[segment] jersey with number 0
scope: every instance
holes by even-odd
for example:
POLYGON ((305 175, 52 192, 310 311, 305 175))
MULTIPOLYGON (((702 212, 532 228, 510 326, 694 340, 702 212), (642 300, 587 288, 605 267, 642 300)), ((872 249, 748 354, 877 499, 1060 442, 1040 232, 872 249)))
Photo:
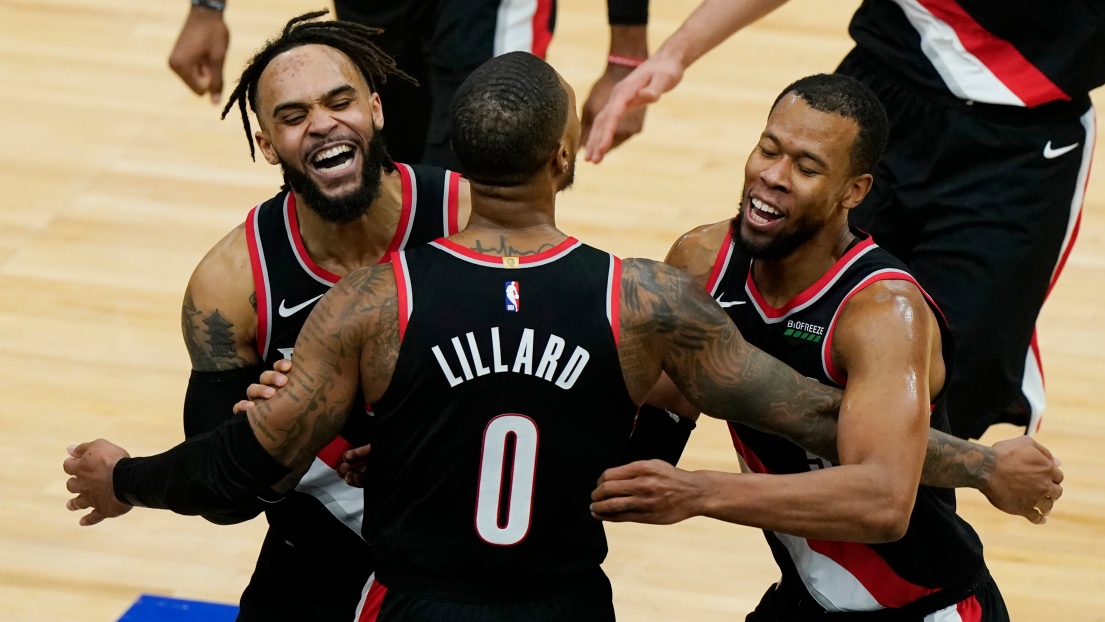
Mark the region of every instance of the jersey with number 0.
MULTIPOLYGON (((318 455, 294 492, 266 512, 271 529, 251 584, 243 598, 243 611, 254 597, 278 602, 284 616, 293 617, 300 614, 285 609, 305 600, 313 620, 333 620, 316 600, 313 592, 326 593, 326 604, 338 609, 337 601, 350 601, 343 612, 351 611, 372 568, 366 561, 370 554, 361 536, 364 492, 348 485, 334 471, 345 450, 368 443, 369 417, 361 399, 338 437, 318 455)), ((279 359, 292 358, 296 338, 317 302, 340 278, 321 268, 311 259, 300 235, 295 195, 286 190, 251 210, 246 225, 257 303, 257 350, 269 369, 279 359)), ((457 230, 459 174, 435 167, 395 164, 401 178, 403 203, 396 231, 383 263, 393 251, 426 243, 457 230)))
MULTIPOLYGON (((866 611, 911 606, 932 612, 964 599, 977 583, 988 575, 982 556, 982 544, 973 529, 956 515, 954 491, 920 486, 906 535, 897 542, 873 545, 815 540, 772 531, 764 532, 786 583, 801 585, 825 611, 866 611)), ((770 305, 760 293, 752 276, 753 259, 742 253, 727 235, 716 259, 706 288, 734 321, 746 340, 808 377, 830 386, 845 387, 847 375, 835 366, 831 356, 833 335, 841 311, 853 295, 882 280, 907 281, 922 290, 903 263, 876 245, 868 235, 853 228, 857 240, 818 281, 779 309, 770 305)), ((836 466, 784 439, 741 425, 729 424, 733 443, 749 468, 760 473, 799 473, 836 466)), ((939 309, 929 300, 940 327, 945 364, 950 365, 953 342, 939 309)), ((936 399, 929 423, 933 428, 948 431, 943 392, 936 399)))
POLYGON ((505 258, 477 253, 446 239, 396 254, 392 260, 399 296, 401 345, 390 386, 374 406, 377 427, 369 468, 374 493, 366 498, 365 535, 376 551, 380 583, 431 586, 455 578, 479 589, 497 586, 537 586, 596 573, 608 550, 602 526, 589 512, 590 496, 602 471, 616 464, 629 439, 637 408, 627 393, 617 352, 621 260, 571 239, 533 256, 505 258))

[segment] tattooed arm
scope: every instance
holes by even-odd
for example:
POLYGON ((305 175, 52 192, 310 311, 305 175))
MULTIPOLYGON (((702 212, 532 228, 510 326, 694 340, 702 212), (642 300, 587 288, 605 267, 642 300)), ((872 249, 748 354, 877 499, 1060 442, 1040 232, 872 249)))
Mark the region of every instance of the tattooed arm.
POLYGON ((661 263, 638 259, 626 259, 623 264, 620 356, 627 386, 638 401, 644 401, 663 369, 692 404, 710 416, 738 422, 781 435, 816 452, 835 453, 835 418, 840 405, 840 392, 804 377, 777 360, 747 343, 722 309, 683 272, 661 263))
POLYGON ((201 261, 193 273, 185 292, 181 316, 183 337, 195 371, 204 372, 217 372, 252 366, 262 362, 255 348, 257 320, 256 301, 244 225, 236 228, 215 246, 201 261))

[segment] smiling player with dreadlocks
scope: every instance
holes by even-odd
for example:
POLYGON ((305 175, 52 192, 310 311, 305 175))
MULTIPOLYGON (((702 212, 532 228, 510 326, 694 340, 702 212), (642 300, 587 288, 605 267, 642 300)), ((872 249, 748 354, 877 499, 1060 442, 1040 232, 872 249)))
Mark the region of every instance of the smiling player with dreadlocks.
MULTIPOLYGON (((277 38, 269 41, 248 63, 222 114, 238 106, 253 156, 257 147, 267 162, 281 167, 286 186, 274 197, 253 208, 245 220, 210 251, 195 270, 184 296, 182 326, 193 369, 185 401, 184 428, 189 438, 215 428, 226 419, 202 413, 229 414, 261 372, 291 354, 296 338, 315 302, 349 271, 386 260, 391 252, 451 234, 468 218, 468 184, 453 172, 430 166, 410 166, 391 161, 380 133, 386 119, 375 87, 389 79, 411 80, 372 42, 377 30, 353 23, 314 20, 327 12, 321 10, 292 19, 277 38), (254 135, 247 107, 256 115, 259 128, 254 135)), ((265 511, 270 527, 250 583, 242 596, 239 620, 349 621, 372 569, 367 545, 361 537, 362 491, 346 485, 334 470, 345 450, 366 444, 367 420, 363 399, 339 437, 316 458, 294 492, 274 503, 204 518, 222 524, 244 521, 265 511)))

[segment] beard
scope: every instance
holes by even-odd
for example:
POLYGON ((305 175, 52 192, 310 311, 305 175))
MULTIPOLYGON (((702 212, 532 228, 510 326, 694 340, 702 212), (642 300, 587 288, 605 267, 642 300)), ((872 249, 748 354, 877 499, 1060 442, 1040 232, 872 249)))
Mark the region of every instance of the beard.
MULTIPOLYGON (((798 218, 789 231, 784 230, 765 242, 760 242, 747 238, 743 232, 743 207, 730 222, 731 238, 738 249, 752 258, 767 261, 784 260, 805 244, 814 238, 819 231, 825 226, 825 222, 819 221, 808 213, 798 218)), ((742 191, 741 206, 747 205, 745 192, 742 191)))
POLYGON ((377 129, 370 140, 367 150, 362 155, 361 181, 358 187, 343 195, 335 197, 326 195, 314 180, 304 171, 294 166, 278 155, 285 184, 301 195, 306 205, 327 222, 338 224, 348 223, 366 214, 380 194, 383 166, 390 161, 382 133, 377 129))
POLYGON ((564 183, 558 190, 558 192, 570 189, 574 185, 576 166, 576 160, 574 156, 573 156, 570 167, 568 172, 568 176, 564 183))

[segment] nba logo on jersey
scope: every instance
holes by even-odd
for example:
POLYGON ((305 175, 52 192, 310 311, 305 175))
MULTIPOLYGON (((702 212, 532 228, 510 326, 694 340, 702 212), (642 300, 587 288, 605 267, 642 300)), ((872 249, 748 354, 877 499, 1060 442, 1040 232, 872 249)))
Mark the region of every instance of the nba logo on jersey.
POLYGON ((520 304, 519 283, 516 281, 507 281, 505 284, 505 296, 506 310, 512 312, 518 312, 520 304))

